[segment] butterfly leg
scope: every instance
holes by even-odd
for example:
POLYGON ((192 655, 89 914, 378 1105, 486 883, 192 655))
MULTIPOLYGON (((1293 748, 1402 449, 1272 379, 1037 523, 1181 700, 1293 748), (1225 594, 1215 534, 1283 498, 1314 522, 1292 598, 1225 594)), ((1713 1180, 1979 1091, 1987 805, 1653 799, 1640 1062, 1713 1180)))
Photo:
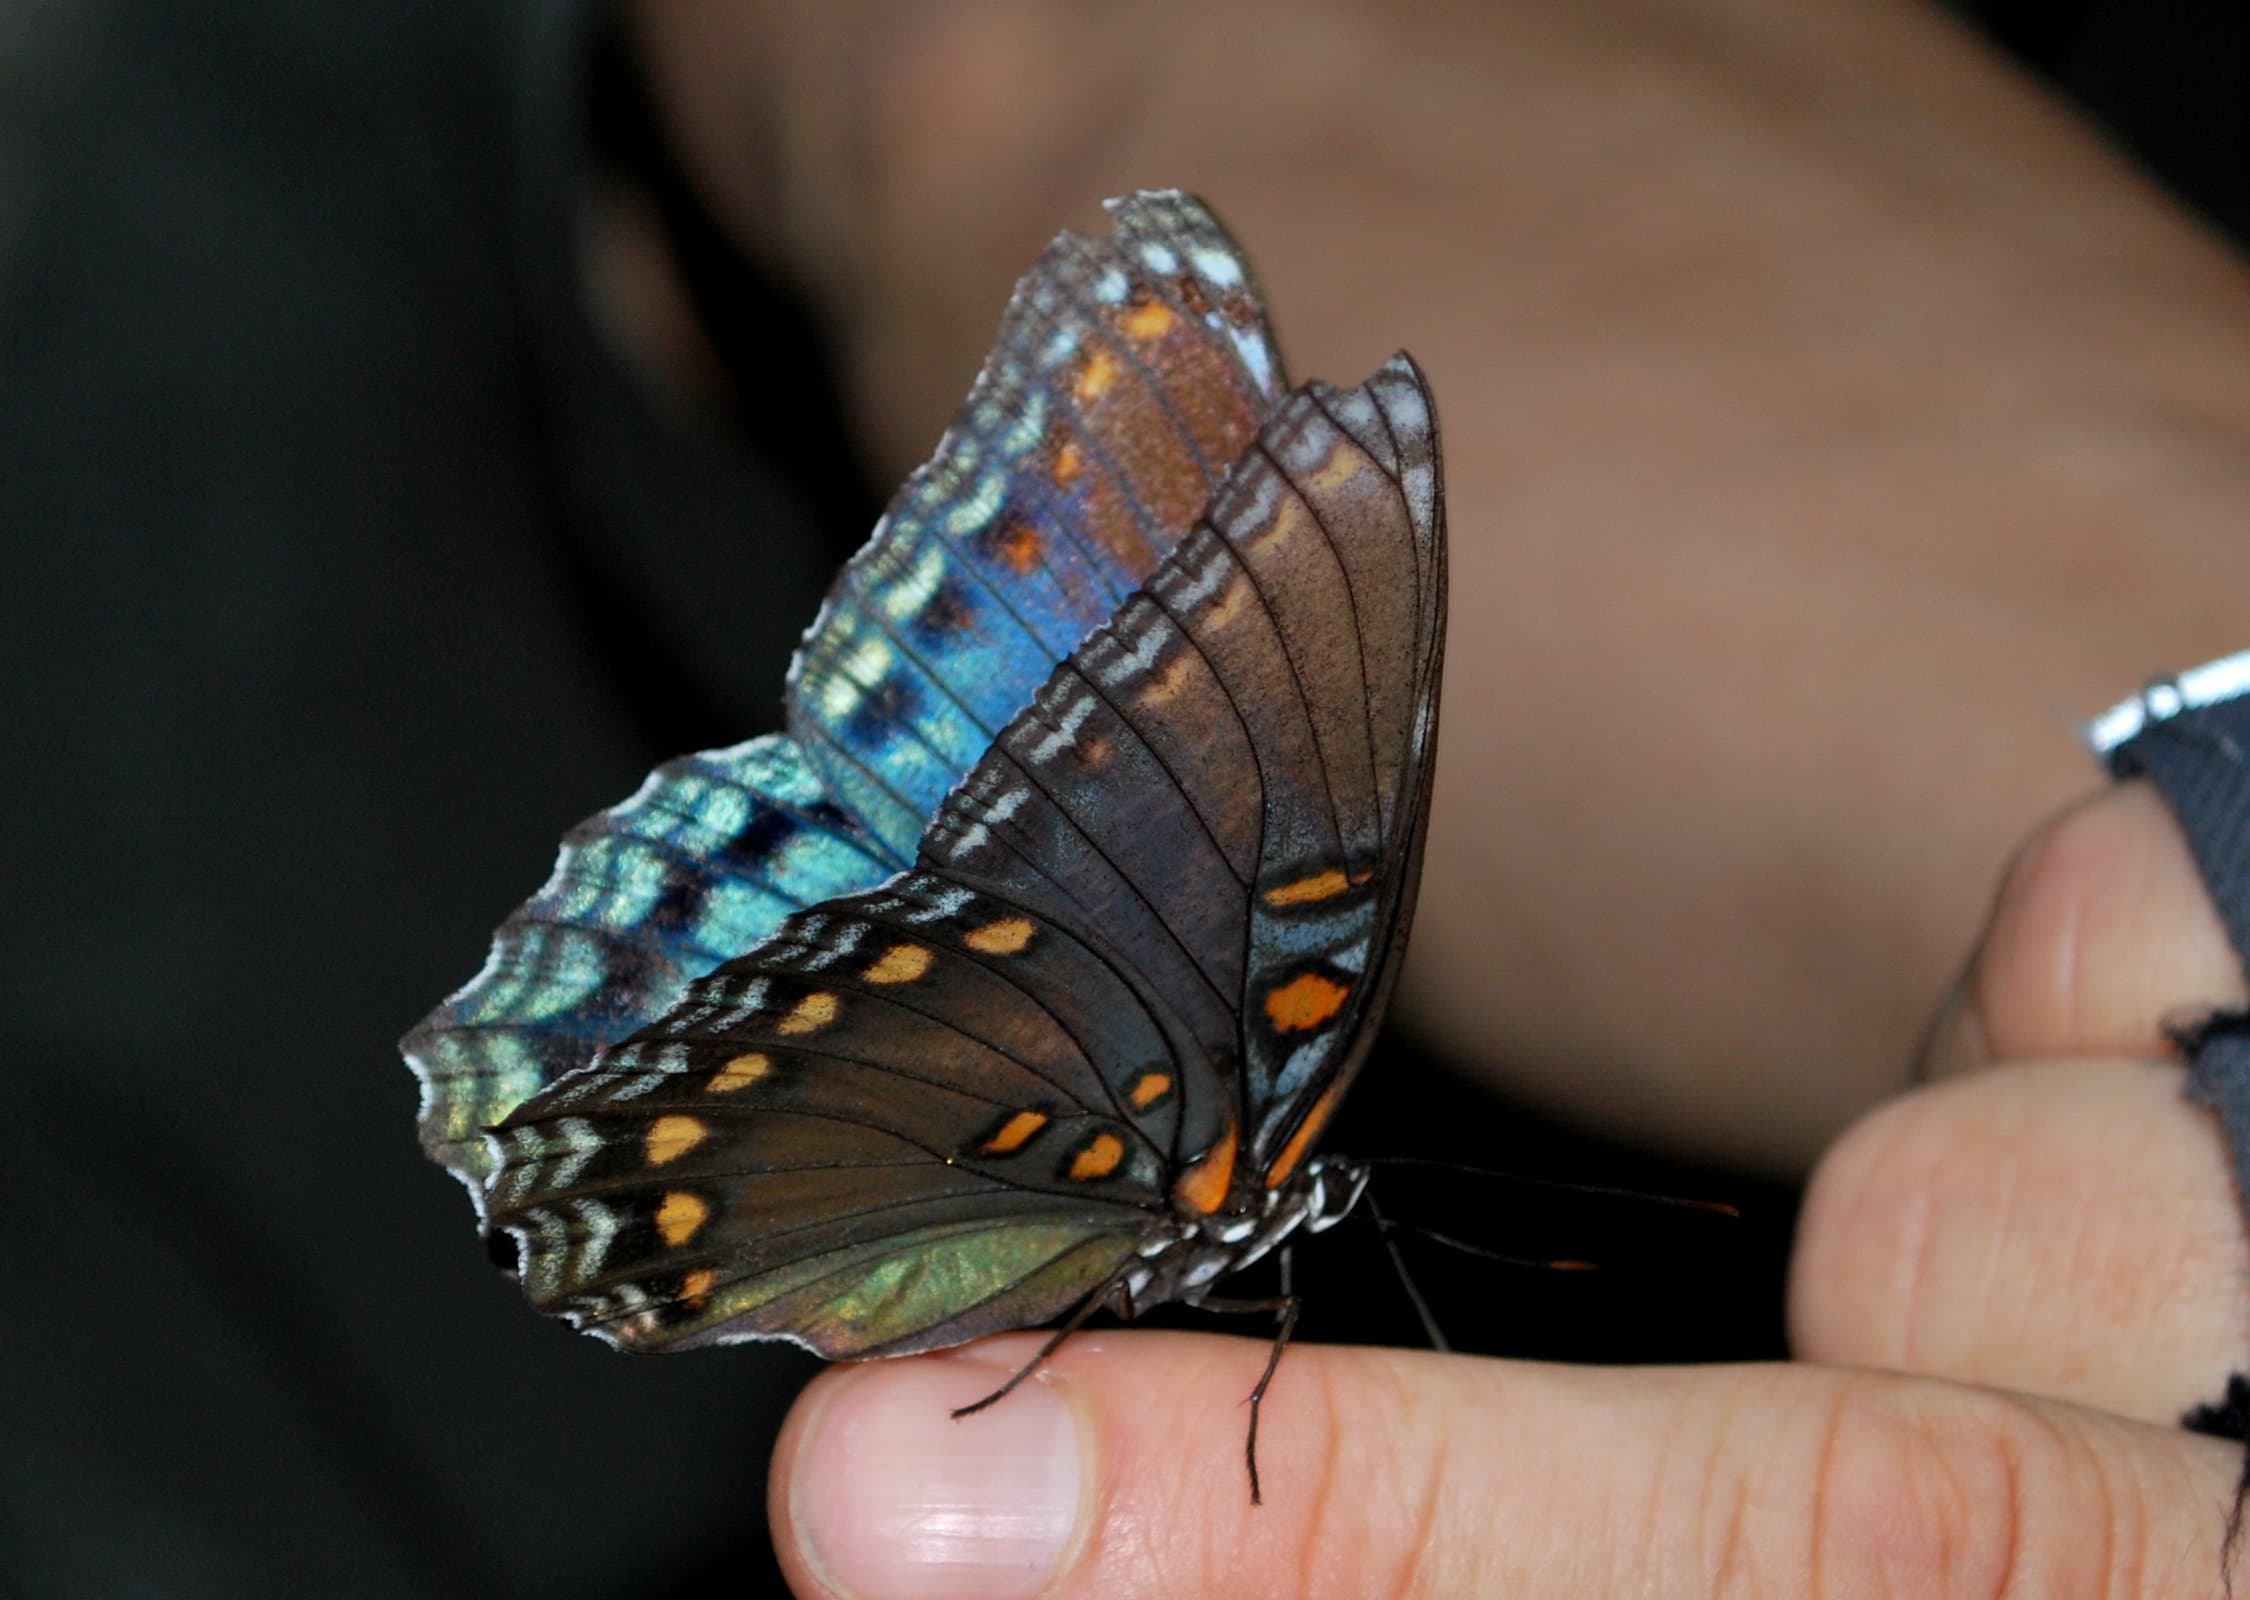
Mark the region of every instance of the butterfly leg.
POLYGON ((959 1419, 980 1412, 999 1402, 1044 1365, 1068 1338, 1080 1329, 1093 1313, 1108 1299, 1115 1283, 1104 1283, 1084 1299, 1065 1321, 1027 1362, 994 1391, 975 1402, 951 1411, 952 1418, 959 1419))
POLYGON ((1207 1296, 1194 1302, 1199 1308, 1224 1314, 1275 1313, 1279 1323, 1268 1360, 1248 1399, 1250 1413, 1245 1449, 1253 1505, 1262 1505, 1262 1493, 1256 1450, 1262 1403, 1292 1335, 1302 1302, 1293 1289, 1293 1256, 1287 1245, 1277 1252, 1281 1294, 1271 1298, 1238 1300, 1207 1296))

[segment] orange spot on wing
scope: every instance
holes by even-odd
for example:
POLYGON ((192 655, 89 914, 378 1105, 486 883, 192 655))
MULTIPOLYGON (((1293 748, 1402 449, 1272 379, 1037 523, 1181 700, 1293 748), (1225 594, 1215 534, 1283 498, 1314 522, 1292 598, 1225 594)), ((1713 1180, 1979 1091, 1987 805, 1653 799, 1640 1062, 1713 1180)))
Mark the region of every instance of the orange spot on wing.
POLYGON ((1044 1113, 1027 1110, 1016 1113, 981 1146, 985 1154, 1009 1154, 1020 1148, 1051 1120, 1044 1113))
POLYGON ((723 1094, 737 1092, 767 1076, 773 1067, 770 1058, 763 1053, 751 1052, 736 1057, 725 1064, 707 1083, 709 1092, 723 1094))
POLYGON ((1277 541, 1287 543, 1321 537, 1317 520, 1303 499, 1292 496, 1283 500, 1265 523, 1251 532, 1248 542, 1260 545, 1277 541))
POLYGON ((1174 313, 1160 301, 1150 300, 1133 307, 1120 321, 1125 332, 1136 341, 1147 342, 1160 338, 1171 329, 1176 320, 1174 313))
POLYGON ((1083 455, 1079 445, 1074 441, 1065 441, 1058 450, 1052 468, 1052 475, 1058 484, 1068 485, 1078 477, 1083 468, 1083 455))
POLYGON ((934 960, 933 952, 928 947, 906 944, 892 946, 862 974, 866 981, 877 984, 907 983, 918 980, 928 972, 934 960))
POLYGON ((1114 385, 1118 372, 1117 363, 1108 351, 1097 349, 1091 353, 1077 376, 1074 388, 1077 399, 1082 403, 1091 403, 1098 399, 1114 385))
POLYGON ((1174 655, 1154 672, 1139 698, 1144 706, 1159 708, 1167 705, 1179 695, 1190 680, 1193 671, 1189 657, 1184 651, 1174 655))
POLYGON ((648 1129, 644 1146, 644 1153, 648 1164, 662 1166, 681 1157, 703 1142, 708 1131, 704 1123, 691 1116, 672 1114, 659 1117, 648 1129))
POLYGON ((1011 571, 1019 575, 1028 574, 1037 568, 1043 559, 1046 546, 1043 534, 1028 521, 1016 520, 1008 526, 999 544, 999 555, 1011 571))
POLYGON ((1221 632, 1231 627, 1251 598, 1251 586, 1248 580, 1238 571, 1225 582, 1211 601, 1207 602, 1203 617, 1203 624, 1213 632, 1221 632))
POLYGON ((1324 901, 1345 892, 1352 882, 1341 868, 1330 868, 1291 882, 1279 885, 1265 891, 1262 896, 1269 906, 1280 908, 1324 901))
POLYGON ((696 1195, 685 1191, 666 1192, 660 1204, 655 1219, 659 1233, 669 1246, 678 1247, 689 1241, 708 1220, 710 1209, 708 1203, 696 1195))
POLYGON ((1349 985, 1340 984, 1320 973, 1306 973, 1268 991, 1263 1002, 1266 1015, 1276 1032, 1286 1034, 1311 1031, 1329 1022, 1340 1012, 1351 992, 1349 985))
POLYGON ((1170 1075, 1155 1070, 1144 1073, 1129 1090, 1128 1098, 1134 1109, 1145 1109, 1170 1091, 1173 1081, 1170 1075))
POLYGON ((799 1036, 817 1031, 833 1022, 838 1012, 838 998, 833 992, 820 991, 804 996, 776 1026, 776 1031, 783 1036, 799 1036))
POLYGON ((1114 1134, 1103 1132, 1098 1134, 1075 1154, 1067 1173, 1075 1181, 1088 1181, 1107 1177, 1117 1168, 1124 1154, 1124 1144, 1114 1134))
POLYGON ((1221 1139, 1199 1160, 1184 1171, 1173 1189, 1175 1199, 1194 1213, 1204 1215, 1215 1214, 1230 1193, 1238 1146, 1237 1133, 1230 1127, 1221 1139))
POLYGON ((1026 917, 1009 917, 979 928, 966 935, 964 942, 968 947, 980 953, 996 955, 1015 955, 1027 947, 1034 933, 1034 924, 1026 917))
POLYGON ((1288 1179, 1319 1135, 1336 1106, 1340 1094, 1341 1083, 1330 1084, 1316 1100, 1264 1175, 1264 1183, 1269 1188, 1278 1188, 1288 1179))
POLYGON ((711 1268, 700 1268, 684 1274, 677 1293, 677 1300, 691 1309, 698 1309, 708 1297, 717 1280, 718 1272, 711 1268))

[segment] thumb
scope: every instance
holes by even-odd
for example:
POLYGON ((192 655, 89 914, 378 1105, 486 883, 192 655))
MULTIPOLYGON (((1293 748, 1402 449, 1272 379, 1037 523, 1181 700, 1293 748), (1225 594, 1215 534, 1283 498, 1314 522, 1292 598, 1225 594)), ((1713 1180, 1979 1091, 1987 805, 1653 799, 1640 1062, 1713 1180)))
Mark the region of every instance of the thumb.
POLYGON ((1786 1365, 1617 1371, 1327 1346, 1292 1347, 1267 1397, 1258 1444, 1265 1504, 1252 1507, 1243 1466, 1244 1397, 1267 1358, 1259 1340, 1106 1330, 1071 1342, 1048 1371, 987 1411, 956 1421, 950 1411, 992 1392, 1038 1345, 1015 1335, 935 1356, 837 1369, 810 1388, 783 1435, 771 1493, 776 1543, 797 1593, 840 1600, 1092 1600, 1520 1594, 1605 1600, 1617 1594, 1910 1593, 2069 1592, 2113 1600, 2207 1589, 2217 1570, 2231 1447, 2097 1413, 1924 1379, 1786 1365))

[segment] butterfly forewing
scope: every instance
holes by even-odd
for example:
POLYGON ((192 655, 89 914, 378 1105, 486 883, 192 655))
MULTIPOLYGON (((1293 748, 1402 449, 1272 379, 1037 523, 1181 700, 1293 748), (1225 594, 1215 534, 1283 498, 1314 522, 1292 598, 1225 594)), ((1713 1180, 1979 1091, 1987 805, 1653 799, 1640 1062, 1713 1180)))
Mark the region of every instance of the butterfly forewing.
POLYGON ((1062 235, 1016 289, 994 351, 935 457, 901 488, 871 546, 846 567, 790 675, 789 727, 839 800, 904 858, 911 855, 931 813, 1059 659, 1115 608, 1175 545, 1280 394, 1279 363, 1239 252, 1202 207, 1183 196, 1157 193, 1114 203, 1111 239, 1062 235))
POLYGON ((573 829, 549 883, 502 926, 484 971, 416 1027, 401 1047, 423 1084, 422 1143, 479 1196, 490 1164, 481 1133, 529 1097, 673 1006, 689 981, 767 937, 791 910, 874 884, 909 863, 930 814, 1049 672, 1185 534, 1220 465, 1239 453, 1281 392, 1280 364, 1240 252, 1200 203, 1176 193, 1144 193, 1113 203, 1109 239, 1062 237, 1018 287, 983 373, 929 463, 905 483, 868 544, 838 578, 790 673, 790 733, 662 767, 635 797, 573 829))
POLYGON ((540 1304, 635 1347, 785 1335, 832 1356, 928 1348, 1046 1319, 1097 1291, 1181 1216, 1209 1215, 1289 1176, 1365 1050, 1404 941, 1428 786, 1444 603, 1433 423, 1419 375, 1402 357, 1360 390, 1292 395, 1235 465, 1197 530, 1156 568, 1147 587, 1053 671, 936 814, 911 873, 788 919, 769 942, 696 984, 679 1010, 523 1107, 503 1128, 494 1210, 521 1242, 527 1285, 540 1304))

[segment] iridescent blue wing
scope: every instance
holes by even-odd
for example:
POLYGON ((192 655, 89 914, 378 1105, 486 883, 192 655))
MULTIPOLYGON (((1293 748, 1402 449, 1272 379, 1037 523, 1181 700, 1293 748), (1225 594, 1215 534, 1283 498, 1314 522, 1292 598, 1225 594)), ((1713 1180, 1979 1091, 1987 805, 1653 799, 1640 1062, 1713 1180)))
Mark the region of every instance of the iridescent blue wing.
POLYGON ((631 1349, 787 1337, 828 1356, 906 1353, 1046 1320, 1119 1280, 1186 1215, 1262 1211, 1258 1190, 1280 1186, 1364 1053, 1405 943, 1429 779, 1445 611, 1434 422, 1419 373, 1401 357, 1360 390, 1290 395, 1227 479, 1204 521, 1036 691, 933 819, 911 872, 789 918, 771 941, 693 985, 681 1008, 517 1110, 496 1136, 495 1221, 518 1239, 526 1288, 538 1306, 631 1349))
POLYGON ((1280 393, 1280 364, 1241 253, 1200 203, 1173 192, 1112 201, 1109 239, 1062 235, 1015 290, 996 344, 959 417, 835 584, 790 670, 787 733, 661 767, 633 799, 573 829, 549 884, 502 925, 484 970, 408 1035, 401 1048, 422 1082, 424 1148, 480 1197, 490 1160, 480 1134, 528 1097, 672 1006, 689 981, 769 935, 789 911, 876 882, 910 861, 926 819, 1042 678, 1174 545, 1280 393))
POLYGON ((898 866, 880 843, 837 808, 788 738, 771 736, 685 758, 656 769, 633 797, 570 830, 548 882, 500 926, 483 971, 408 1034, 401 1048, 423 1084, 420 1133, 426 1152, 464 1180, 482 1211, 484 1179, 491 1167, 485 1132, 523 1101, 675 1003, 688 981, 768 936, 788 912, 879 879, 898 866))
POLYGON ((907 480, 868 546, 842 571, 789 676, 788 727, 840 806, 908 860, 931 814, 1056 663, 1137 588, 1185 532, 1280 395, 1281 368, 1246 268, 1237 250, 1197 201, 1169 192, 1111 203, 1115 234, 1099 242, 1064 233, 1015 291, 996 347, 932 461, 907 480))

